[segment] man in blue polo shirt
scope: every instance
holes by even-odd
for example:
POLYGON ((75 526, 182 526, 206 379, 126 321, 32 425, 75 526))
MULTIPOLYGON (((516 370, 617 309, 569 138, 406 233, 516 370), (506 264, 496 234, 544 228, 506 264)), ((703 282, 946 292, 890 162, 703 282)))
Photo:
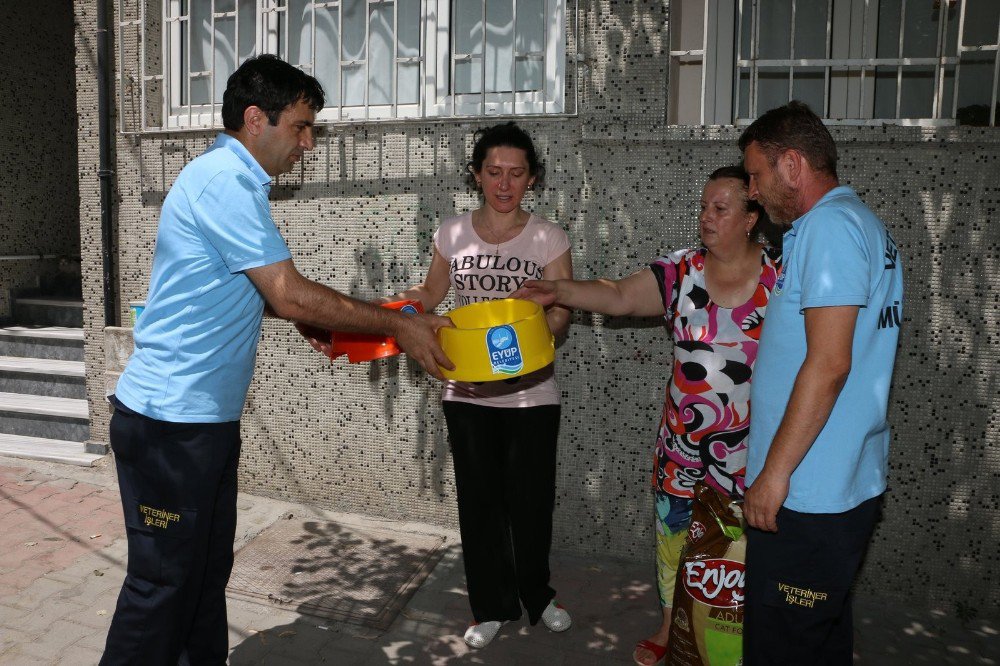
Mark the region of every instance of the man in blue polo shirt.
POLYGON ((271 178, 292 169, 313 146, 313 122, 324 103, 323 89, 313 77, 269 54, 245 61, 228 80, 221 113, 226 130, 208 150, 182 169, 163 204, 146 308, 135 329, 135 350, 116 388, 109 440, 115 455, 128 541, 127 573, 108 635, 101 664, 225 663, 228 653, 225 590, 233 563, 241 415, 252 373, 265 303, 278 316, 306 326, 395 336, 401 348, 439 379, 439 366, 453 367, 437 343, 436 330, 451 323, 445 318, 420 314, 406 315, 356 300, 300 276, 271 217, 268 196, 271 178))
POLYGON ((820 119, 803 103, 794 102, 761 115, 741 136, 739 143, 751 181, 749 194, 760 202, 773 220, 787 228, 783 241, 783 269, 769 303, 752 384, 752 409, 744 513, 752 529, 748 530, 744 665, 777 665, 852 664, 853 640, 850 590, 880 512, 886 482, 889 434, 886 412, 902 309, 902 271, 897 249, 886 227, 850 188, 838 186, 835 143, 820 119))

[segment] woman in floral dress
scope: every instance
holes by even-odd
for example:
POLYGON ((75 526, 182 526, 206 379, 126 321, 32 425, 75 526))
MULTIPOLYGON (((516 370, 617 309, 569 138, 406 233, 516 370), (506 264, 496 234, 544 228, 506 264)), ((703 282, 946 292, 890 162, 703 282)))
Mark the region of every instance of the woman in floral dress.
POLYGON ((677 250, 624 279, 534 281, 527 284, 514 295, 536 301, 620 316, 664 316, 674 341, 674 361, 656 439, 653 480, 655 507, 657 581, 664 621, 656 633, 637 644, 633 657, 638 665, 656 664, 666 652, 678 559, 691 518, 694 484, 700 481, 729 497, 742 498, 750 408, 750 382, 766 306, 780 270, 780 252, 759 242, 760 230, 767 225, 766 214, 756 202, 748 199, 749 177, 741 167, 725 167, 712 172, 703 191, 699 220, 702 248, 677 250))

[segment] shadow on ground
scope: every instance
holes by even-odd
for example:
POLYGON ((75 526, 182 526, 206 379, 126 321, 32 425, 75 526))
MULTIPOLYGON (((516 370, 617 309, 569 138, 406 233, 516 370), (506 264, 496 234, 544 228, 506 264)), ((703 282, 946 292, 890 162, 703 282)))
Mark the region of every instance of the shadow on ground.
POLYGON ((541 624, 529 626, 526 617, 506 625, 494 642, 481 651, 471 651, 461 637, 470 619, 459 547, 452 543, 429 578, 386 632, 303 616, 293 622, 251 634, 230 653, 232 665, 309 663, 354 664, 578 664, 630 664, 632 646, 642 633, 655 627, 659 613, 651 576, 645 576, 646 567, 629 562, 590 560, 566 556, 553 556, 553 583, 561 600, 573 613, 574 626, 563 634, 553 634, 541 624))
MULTIPOLYGON (((270 666, 321 663, 343 665, 408 664, 440 666, 463 664, 506 665, 600 665, 631 664, 633 644, 655 629, 659 612, 651 565, 627 561, 586 558, 557 554, 552 559, 553 583, 563 604, 573 613, 574 627, 562 634, 553 634, 541 625, 530 627, 524 618, 505 626, 493 643, 483 650, 471 651, 460 638, 470 620, 459 544, 450 542, 436 568, 385 632, 341 622, 335 623, 302 615, 297 620, 250 634, 230 653, 233 666, 266 664, 270 666)), ((995 618, 959 619, 954 613, 915 611, 862 594, 855 606, 856 664, 884 666, 953 665, 1000 665, 1000 622, 995 618)))

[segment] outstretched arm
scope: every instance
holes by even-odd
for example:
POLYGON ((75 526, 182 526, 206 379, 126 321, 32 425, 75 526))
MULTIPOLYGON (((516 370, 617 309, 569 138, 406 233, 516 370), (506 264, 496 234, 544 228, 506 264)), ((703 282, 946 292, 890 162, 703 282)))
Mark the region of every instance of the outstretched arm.
POLYGON ((584 281, 566 279, 533 281, 527 282, 512 296, 532 300, 544 306, 556 304, 573 309, 578 309, 618 316, 648 316, 663 315, 665 311, 656 279, 651 269, 647 268, 620 280, 603 279, 584 281))
POLYGON ((393 296, 379 299, 375 302, 385 303, 403 300, 417 300, 421 302, 425 312, 430 312, 442 302, 450 289, 450 279, 448 263, 435 247, 430 267, 423 282, 393 296))
POLYGON ((433 315, 407 315, 351 298, 335 290, 307 279, 300 274, 290 259, 245 271, 278 317, 324 329, 368 333, 393 336, 404 351, 418 362, 431 375, 442 378, 438 365, 450 369, 454 367, 441 349, 435 332, 443 326, 451 326, 450 319, 433 315))
MULTIPOLYGON (((568 329, 571 316, 571 309, 562 305, 554 304, 547 307, 545 313, 548 325, 555 338, 560 339, 568 329)), ((572 263, 570 251, 568 250, 547 265, 541 270, 544 280, 572 280, 572 263)))

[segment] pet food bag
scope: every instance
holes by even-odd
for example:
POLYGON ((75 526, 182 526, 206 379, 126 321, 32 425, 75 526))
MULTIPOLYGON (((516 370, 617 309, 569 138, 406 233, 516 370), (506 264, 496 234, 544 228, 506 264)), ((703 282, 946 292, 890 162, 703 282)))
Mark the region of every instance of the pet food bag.
POLYGON ((692 520, 680 559, 673 602, 672 620, 666 664, 670 666, 740 666, 742 662, 742 635, 744 604, 746 535, 741 505, 700 482, 695 488, 692 520))

